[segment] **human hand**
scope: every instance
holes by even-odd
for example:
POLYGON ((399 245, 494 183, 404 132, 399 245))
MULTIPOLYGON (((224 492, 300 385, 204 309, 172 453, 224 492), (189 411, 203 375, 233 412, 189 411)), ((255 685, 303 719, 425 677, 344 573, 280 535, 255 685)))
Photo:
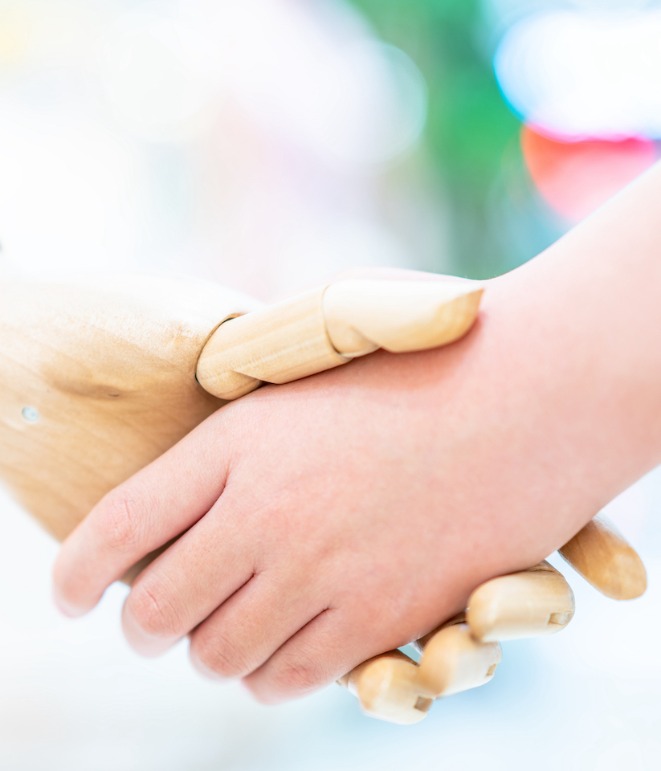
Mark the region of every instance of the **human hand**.
MULTIPOLYGON (((506 539, 502 531, 524 513, 520 504, 493 521, 486 516, 492 491, 500 485, 512 498, 512 479, 497 479, 503 463, 497 428, 513 428, 499 419, 485 425, 485 414, 494 409, 492 390, 497 367, 486 382, 476 365, 490 348, 481 329, 451 350, 403 357, 383 356, 276 390, 266 389, 217 413, 161 459, 106 497, 66 545, 56 571, 61 598, 77 613, 95 604, 104 588, 137 561, 175 537, 185 534, 138 577, 126 605, 123 622, 130 642, 145 654, 159 652, 192 630, 191 653, 200 667, 224 676, 241 676, 259 697, 268 700, 298 693, 337 677, 370 656, 420 636, 462 607, 473 586, 501 572, 533 564, 552 549, 529 537, 506 539), (465 472, 480 460, 487 489, 477 491, 465 472)), ((557 546, 555 531, 538 539, 557 546)))

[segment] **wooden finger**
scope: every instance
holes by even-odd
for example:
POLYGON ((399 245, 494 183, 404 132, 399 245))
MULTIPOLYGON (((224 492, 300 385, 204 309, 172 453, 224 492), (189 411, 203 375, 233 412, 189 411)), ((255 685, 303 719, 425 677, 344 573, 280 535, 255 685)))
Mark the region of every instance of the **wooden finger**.
POLYGON ((338 682, 346 687, 358 697, 364 711, 374 717, 391 722, 406 724, 417 722, 426 715, 434 699, 450 695, 483 685, 491 680, 503 656, 499 643, 480 643, 472 637, 468 625, 459 619, 455 619, 416 642, 422 655, 419 666, 400 651, 392 651, 373 658, 353 670, 338 682))
POLYGON ((421 641, 422 655, 417 674, 417 682, 420 695, 436 698, 450 695, 484 685, 492 679, 498 665, 502 659, 502 648, 497 642, 480 642, 473 637, 467 623, 457 623, 444 626, 421 641))
POLYGON ((498 641, 537 636, 556 632, 564 628, 574 615, 574 595, 565 578, 546 561, 532 569, 492 579, 478 587, 470 596, 466 616, 472 634, 479 642, 498 641))
POLYGON ((477 282, 459 281, 405 281, 374 279, 355 279, 336 282, 327 288, 324 295, 324 314, 327 331, 335 349, 346 356, 361 356, 380 348, 394 353, 416 351, 438 347, 457 340, 469 330, 476 318, 483 290, 477 282))
POLYGON ((225 400, 233 400, 254 390, 263 383, 285 383, 341 365, 349 361, 334 348, 327 334, 323 310, 324 287, 298 297, 266 307, 223 323, 205 344, 197 364, 197 380, 207 392, 225 400))
POLYGON ((449 282, 374 280, 346 280, 228 321, 220 325, 204 346, 197 365, 197 379, 204 389, 218 398, 229 400, 245 395, 263 383, 285 383, 327 370, 382 348, 394 352, 423 350, 452 342, 467 332, 477 315, 483 289, 473 282, 449 282))
POLYGON ((638 554, 616 529, 613 525, 600 518, 595 518, 559 550, 560 554, 593 586, 608 597, 620 600, 637 598, 643 594, 647 587, 647 577, 644 565, 638 554))
POLYGON ((366 661, 354 669, 338 681, 358 697, 363 710, 372 717, 399 724, 412 724, 424 719, 434 699, 420 694, 417 680, 418 666, 408 657, 400 651, 391 651, 366 661))

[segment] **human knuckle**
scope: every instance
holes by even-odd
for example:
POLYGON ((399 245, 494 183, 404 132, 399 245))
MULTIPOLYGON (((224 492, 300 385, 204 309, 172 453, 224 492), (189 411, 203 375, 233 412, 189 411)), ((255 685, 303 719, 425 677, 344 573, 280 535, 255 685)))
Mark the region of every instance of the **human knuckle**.
POLYGON ((185 633, 179 613, 177 613, 164 588, 151 581, 137 584, 129 595, 128 604, 128 609, 137 623, 143 631, 152 636, 165 637, 179 636, 185 633))
POLYGON ((246 652, 231 641, 227 636, 216 633, 215 634, 202 637, 195 637, 191 644, 191 655, 209 670, 224 678, 235 678, 247 675, 253 668, 246 652))
POLYGON ((319 662, 309 658, 300 657, 295 659, 287 659, 276 664, 270 678, 272 685, 277 692, 284 693, 306 692, 316 688, 323 684, 325 679, 323 668, 319 662))

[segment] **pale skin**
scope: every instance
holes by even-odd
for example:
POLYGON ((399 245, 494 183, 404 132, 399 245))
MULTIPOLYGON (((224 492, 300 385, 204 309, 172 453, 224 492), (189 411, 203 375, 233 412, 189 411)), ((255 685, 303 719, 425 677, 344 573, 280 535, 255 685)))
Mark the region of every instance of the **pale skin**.
POLYGON ((447 349, 397 356, 381 353, 306 380, 260 390, 221 409, 158 460, 108 495, 64 543, 54 569, 56 601, 68 615, 82 615, 98 603, 105 589, 145 555, 177 538, 135 581, 124 605, 123 626, 128 641, 140 654, 157 655, 188 635, 193 664, 209 676, 240 678, 260 701, 273 702, 304 694, 334 680, 368 658, 417 638, 463 608, 471 590, 490 577, 533 565, 569 539, 610 500, 661 461, 661 232, 661 167, 657 166, 593 217, 525 266, 487 283, 482 312, 474 330, 447 349))

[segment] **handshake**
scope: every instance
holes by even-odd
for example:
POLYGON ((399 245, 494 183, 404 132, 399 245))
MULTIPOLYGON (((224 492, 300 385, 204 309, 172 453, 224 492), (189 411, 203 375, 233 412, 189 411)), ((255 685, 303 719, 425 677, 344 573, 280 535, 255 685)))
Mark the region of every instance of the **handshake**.
MULTIPOLYGON (((245 312, 248 303, 211 286, 134 279, 100 285, 40 285, 22 281, 7 282, 2 292, 0 375, 5 396, 1 406, 0 441, 7 450, 0 464, 0 475, 23 506, 60 539, 66 537, 104 495, 158 457, 224 403, 247 394, 265 383, 286 383, 333 368, 381 349, 395 354, 425 350, 453 343, 469 332, 478 315, 483 288, 473 282, 368 278, 343 280, 289 301, 245 312)), ((424 718, 434 699, 488 683, 502 657, 499 641, 554 632, 564 628, 574 615, 573 593, 561 574, 544 561, 531 569, 491 579, 474 589, 464 612, 416 642, 421 655, 419 664, 398 650, 383 653, 353 669, 339 681, 356 693, 364 710, 375 717, 408 724, 424 718)), ((616 599, 631 599, 645 591, 645 570, 636 552, 611 528, 595 518, 559 551, 595 588, 616 599)), ((145 560, 124 577, 130 581, 148 564, 145 560)))

